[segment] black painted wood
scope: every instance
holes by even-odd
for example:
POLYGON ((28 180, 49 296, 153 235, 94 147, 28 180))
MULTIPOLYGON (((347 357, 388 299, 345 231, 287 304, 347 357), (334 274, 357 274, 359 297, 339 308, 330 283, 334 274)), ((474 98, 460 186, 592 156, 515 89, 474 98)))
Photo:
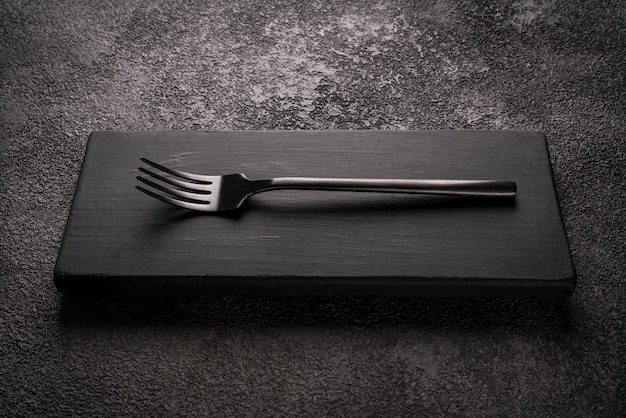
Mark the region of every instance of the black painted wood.
POLYGON ((341 294, 362 296, 485 297, 565 297, 572 293, 576 279, 559 210, 545 137, 537 132, 479 131, 260 131, 160 132, 95 132, 91 136, 53 278, 59 290, 66 293, 195 295, 202 294, 289 295, 341 294), (140 155, 185 171, 209 174, 245 173, 252 179, 277 176, 488 179, 517 181, 518 195, 514 202, 502 203, 446 197, 286 190, 255 195, 239 213, 223 216, 191 213, 154 200, 134 189, 140 155))

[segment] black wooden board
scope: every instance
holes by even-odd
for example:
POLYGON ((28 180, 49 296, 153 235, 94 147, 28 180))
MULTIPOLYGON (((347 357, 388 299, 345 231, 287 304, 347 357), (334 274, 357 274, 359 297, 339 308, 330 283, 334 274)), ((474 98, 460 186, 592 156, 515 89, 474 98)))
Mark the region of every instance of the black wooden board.
POLYGON ((576 278, 560 214, 545 136, 538 132, 484 131, 329 131, 103 132, 91 134, 54 274, 56 288, 67 294, 238 295, 334 295, 437 297, 564 297, 572 294, 576 278), (493 179, 517 181, 518 195, 515 201, 499 204, 477 200, 431 196, 287 190, 254 195, 240 212, 226 216, 199 214, 172 207, 135 190, 140 155, 184 171, 211 174, 245 173, 252 179, 285 176, 330 177, 493 179))

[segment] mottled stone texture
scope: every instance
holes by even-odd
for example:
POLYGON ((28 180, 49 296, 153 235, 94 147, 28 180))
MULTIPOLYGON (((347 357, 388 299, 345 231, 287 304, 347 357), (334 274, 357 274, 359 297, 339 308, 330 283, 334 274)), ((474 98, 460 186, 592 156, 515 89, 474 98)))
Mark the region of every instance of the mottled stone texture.
POLYGON ((0 2, 0 189, 0 415, 13 416, 351 416, 621 416, 625 415, 625 269, 626 7, 623 1, 260 1, 4 1, 0 2), (463 128, 541 130, 547 134, 566 228, 580 280, 570 301, 454 301, 324 298, 302 299, 277 298, 131 299, 65 298, 52 285, 52 273, 89 132, 96 130, 197 129, 329 129, 444 129, 463 128))

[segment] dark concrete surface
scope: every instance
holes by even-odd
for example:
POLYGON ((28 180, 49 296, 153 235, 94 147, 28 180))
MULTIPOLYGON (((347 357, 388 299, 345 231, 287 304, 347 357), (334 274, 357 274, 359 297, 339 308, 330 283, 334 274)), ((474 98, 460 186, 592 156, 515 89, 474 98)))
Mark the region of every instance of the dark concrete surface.
POLYGON ((625 253, 626 7, 623 1, 312 1, 265 1, 165 2, 154 0, 77 2, 6 0, 0 3, 0 168, 0 416, 521 416, 624 417, 626 344, 623 330, 626 311, 624 267, 625 253), (579 278, 578 288, 569 301, 451 300, 411 300, 320 298, 99 299, 62 297, 53 286, 52 273, 89 133, 94 130, 211 129, 445 129, 464 128, 541 130, 547 134, 566 228, 579 278))

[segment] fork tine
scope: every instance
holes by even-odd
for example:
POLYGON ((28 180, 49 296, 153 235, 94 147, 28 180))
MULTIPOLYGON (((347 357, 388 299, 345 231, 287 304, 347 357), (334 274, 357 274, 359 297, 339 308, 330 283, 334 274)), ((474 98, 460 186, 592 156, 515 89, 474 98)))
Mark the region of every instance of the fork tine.
POLYGON ((182 190, 166 187, 141 176, 137 176, 137 179, 145 184, 150 186, 156 189, 174 196, 178 197, 197 203, 211 203, 210 194, 190 193, 182 190))
POLYGON ((204 182, 210 184, 213 182, 213 177, 204 175, 195 174, 177 170, 163 166, 148 159, 140 156, 140 160, 148 164, 157 169, 177 177, 200 182, 204 182))
POLYGON ((152 197, 174 206, 197 211, 208 212, 214 212, 215 208, 207 203, 194 203, 175 199, 155 193, 141 186, 135 186, 138 190, 152 197))
POLYGON ((195 183, 187 182, 180 180, 163 176, 142 167, 138 167, 139 170, 144 173, 165 183, 168 183, 181 189, 190 191, 199 192, 210 194, 211 192, 211 184, 203 183, 195 183))

